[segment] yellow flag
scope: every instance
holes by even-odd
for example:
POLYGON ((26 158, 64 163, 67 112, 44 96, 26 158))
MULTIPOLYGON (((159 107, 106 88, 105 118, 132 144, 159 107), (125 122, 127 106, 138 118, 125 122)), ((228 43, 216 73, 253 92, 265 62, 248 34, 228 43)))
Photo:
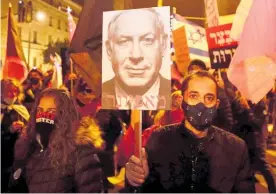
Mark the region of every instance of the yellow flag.
POLYGON ((163 5, 163 0, 158 0, 158 7, 162 7, 163 5))

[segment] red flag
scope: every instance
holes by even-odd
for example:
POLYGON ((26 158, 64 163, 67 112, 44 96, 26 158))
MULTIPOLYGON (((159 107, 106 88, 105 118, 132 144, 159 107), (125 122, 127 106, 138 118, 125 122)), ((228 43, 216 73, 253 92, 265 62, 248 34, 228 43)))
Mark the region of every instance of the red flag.
POLYGON ((13 78, 22 81, 26 78, 28 72, 25 59, 21 42, 18 32, 16 19, 15 21, 12 11, 12 7, 10 3, 9 7, 8 18, 7 44, 6 51, 6 57, 5 62, 3 68, 3 78, 13 78))

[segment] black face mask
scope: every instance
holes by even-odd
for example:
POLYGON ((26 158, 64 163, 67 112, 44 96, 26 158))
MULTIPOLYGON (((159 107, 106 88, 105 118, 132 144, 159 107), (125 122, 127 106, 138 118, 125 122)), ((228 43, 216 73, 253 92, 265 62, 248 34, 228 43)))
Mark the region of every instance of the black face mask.
POLYGON ((30 80, 32 85, 37 85, 39 83, 39 79, 37 78, 31 78, 30 80))
POLYGON ((43 148, 42 149, 47 147, 49 143, 50 137, 55 127, 55 120, 54 122, 55 115, 52 113, 45 112, 37 114, 36 121, 36 131, 39 136, 40 136, 38 140, 37 138, 39 144, 42 144, 43 148))
POLYGON ((49 142, 50 138, 50 134, 51 136, 53 129, 54 131, 55 125, 53 124, 46 123, 42 122, 38 122, 40 123, 36 123, 36 132, 40 135, 40 139, 38 141, 40 140, 40 142, 38 143, 42 144, 43 148, 43 149, 48 147, 49 142))
POLYGON ((188 105, 187 103, 183 102, 182 107, 185 114, 185 117, 194 128, 200 131, 204 131, 205 130, 212 125, 212 122, 213 120, 216 116, 217 111, 216 106, 210 107, 212 108, 207 108, 203 103, 199 103, 195 105, 188 105))

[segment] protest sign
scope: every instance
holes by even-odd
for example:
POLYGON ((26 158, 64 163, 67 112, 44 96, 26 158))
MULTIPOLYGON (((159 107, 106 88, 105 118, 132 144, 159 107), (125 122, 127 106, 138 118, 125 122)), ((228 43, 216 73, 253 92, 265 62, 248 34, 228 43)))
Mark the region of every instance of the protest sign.
POLYGON ((226 25, 222 25, 209 28, 206 31, 207 40, 209 49, 209 54, 211 63, 211 67, 214 69, 228 68, 229 65, 232 59, 238 45, 239 44, 230 37, 230 36, 232 24, 224 24, 226 25))
POLYGON ((189 49, 187 42, 185 27, 183 26, 173 31, 173 41, 174 45, 175 53, 176 64, 179 71, 184 75, 190 62, 189 49))
POLYGON ((170 39, 170 7, 160 7, 158 8, 151 8, 115 11, 103 12, 102 67, 102 109, 108 109, 131 110, 157 110, 162 109, 169 110, 171 105, 170 93, 171 81, 170 39))

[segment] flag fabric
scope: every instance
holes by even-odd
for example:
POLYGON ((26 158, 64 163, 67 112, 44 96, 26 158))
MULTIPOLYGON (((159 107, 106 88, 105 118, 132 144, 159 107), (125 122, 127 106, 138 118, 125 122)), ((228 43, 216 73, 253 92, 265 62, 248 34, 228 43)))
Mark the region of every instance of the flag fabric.
POLYGON ((101 95, 101 78, 102 56, 102 31, 103 11, 108 11, 113 10, 113 0, 106 0, 102 1, 96 0, 85 0, 80 17, 77 24, 75 32, 71 41, 69 51, 74 62, 74 67, 83 78, 90 88, 97 93, 97 97, 101 95))
POLYGON ((52 78, 51 83, 52 88, 59 88, 63 85, 63 81, 62 70, 61 60, 60 56, 56 53, 55 52, 55 56, 52 56, 51 54, 50 58, 52 62, 54 65, 54 70, 52 78))
POLYGON ((2 68, 3 74, 3 78, 13 78, 21 82, 27 77, 28 71, 28 70, 23 50, 22 45, 18 31, 17 24, 17 23, 12 12, 12 8, 10 3, 8 15, 8 23, 7 38, 6 57, 5 62, 2 68))
POLYGON ((84 53, 75 53, 71 54, 71 57, 74 63, 74 66, 77 73, 82 76, 82 77, 88 85, 95 93, 98 98, 101 94, 101 75, 100 71, 94 61, 87 52, 82 52, 84 53))
POLYGON ((229 79, 238 89, 243 96, 257 104, 273 87, 276 77, 276 11, 276 0, 254 0, 248 15, 239 41, 239 45, 233 57, 227 73, 229 79))
POLYGON ((191 60, 195 59, 199 59, 205 62, 208 67, 210 67, 210 60, 208 50, 208 45, 206 36, 206 32, 204 28, 193 23, 187 20, 183 17, 176 13, 173 22, 173 30, 175 30, 181 27, 185 26, 186 33, 188 44, 190 54, 190 58, 191 60))
POLYGON ((132 0, 85 0, 84 5, 77 24, 76 29, 70 44, 70 52, 74 62, 74 66, 78 71, 78 72, 88 84, 92 90, 96 92, 98 96, 101 94, 101 85, 102 51, 102 33, 103 11, 110 11, 114 9, 129 9, 133 8, 132 0))
POLYGON ((111 0, 97 1, 99 0, 85 0, 84 3, 72 40, 71 40, 69 52, 74 62, 74 67, 77 71, 83 78, 90 88, 97 93, 97 97, 101 95, 101 73, 102 55, 101 57, 102 49, 101 44, 102 38, 102 23, 103 11, 108 11, 113 9, 113 1, 111 0))
POLYGON ((70 44, 71 52, 78 53, 85 52, 89 52, 93 59, 97 61, 97 66, 101 68, 101 49, 102 33, 103 11, 109 11, 113 10, 113 0, 107 0, 103 1, 95 0, 85 0, 76 28, 76 30, 70 44), (94 55, 94 53, 99 53, 97 58, 94 55))
POLYGON ((242 0, 239 5, 236 12, 233 23, 230 36, 235 40, 238 41, 243 30, 244 25, 247 18, 253 2, 253 0, 242 0))
POLYGON ((70 8, 68 6, 68 12, 67 10, 68 16, 68 25, 69 37, 69 41, 71 41, 75 32, 76 26, 75 22, 70 12, 70 8))

